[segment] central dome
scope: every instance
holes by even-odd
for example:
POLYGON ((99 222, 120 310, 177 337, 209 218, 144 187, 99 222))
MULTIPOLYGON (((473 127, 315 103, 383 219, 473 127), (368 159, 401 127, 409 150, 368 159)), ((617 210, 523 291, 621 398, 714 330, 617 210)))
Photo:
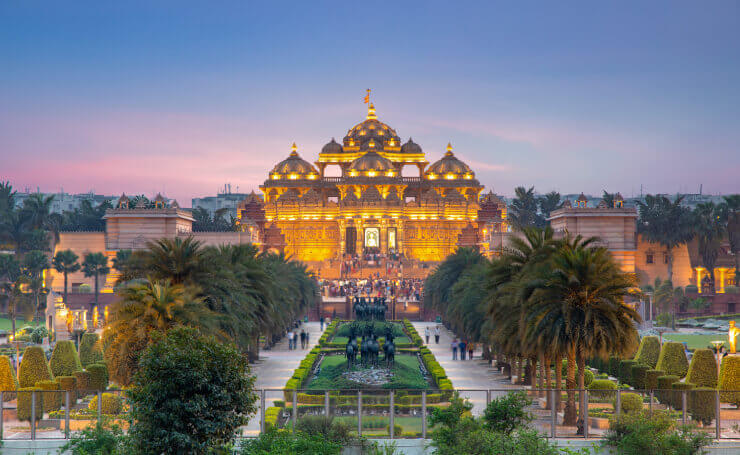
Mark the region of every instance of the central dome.
POLYGON ((388 159, 383 157, 374 151, 369 151, 362 156, 354 160, 351 164, 349 168, 350 171, 365 172, 372 171, 385 174, 390 171, 395 171, 395 168, 392 162, 388 159))
POLYGON ((343 141, 344 147, 358 147, 362 150, 368 150, 370 141, 373 141, 375 150, 382 150, 386 147, 400 147, 401 141, 395 130, 384 123, 378 120, 376 115, 374 105, 370 104, 368 110, 368 114, 366 120, 356 125, 349 130, 343 141))

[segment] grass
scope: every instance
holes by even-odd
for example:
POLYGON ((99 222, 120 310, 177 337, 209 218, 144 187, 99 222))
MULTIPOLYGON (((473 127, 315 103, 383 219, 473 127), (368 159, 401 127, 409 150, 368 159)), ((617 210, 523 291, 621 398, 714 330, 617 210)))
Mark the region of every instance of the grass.
MULTIPOLYGON (((408 417, 396 416, 394 419, 394 424, 402 427, 404 433, 421 433, 422 429, 422 417, 408 417)), ((367 416, 363 415, 363 420, 368 419, 380 420, 384 423, 382 428, 363 428, 362 432, 364 436, 388 435, 387 427, 389 424, 389 417, 380 416, 367 416)), ((340 421, 344 423, 349 424, 356 434, 357 424, 357 417, 336 417, 335 420, 340 421)), ((429 427, 428 431, 432 431, 429 427)))
MULTIPOLYGON (((394 343, 398 344, 399 343, 411 343, 411 339, 406 336, 398 336, 394 338, 394 343)), ((330 341, 333 343, 339 343, 346 344, 348 341, 348 337, 344 336, 336 336, 330 341)))
MULTIPOLYGON (((343 378, 342 374, 347 371, 346 359, 341 355, 325 357, 320 365, 321 369, 319 375, 310 382, 307 387, 308 390, 353 389, 364 389, 369 390, 374 388, 343 378)), ((406 355, 397 355, 392 369, 393 377, 389 383, 377 388, 384 389, 430 389, 430 384, 422 375, 419 369, 419 361, 416 356, 406 355)), ((352 368, 358 370, 362 367, 356 366, 352 368)), ((381 355, 381 365, 383 360, 381 355)))
POLYGON ((681 343, 686 342, 690 350, 707 348, 712 346, 712 341, 718 340, 722 340, 726 341, 727 335, 723 333, 718 333, 714 335, 696 334, 672 333, 663 333, 663 341, 672 341, 681 343))
MULTIPOLYGON (((30 321, 26 321, 22 318, 16 318, 16 330, 19 330, 24 327, 29 326, 37 326, 43 324, 40 322, 30 321)), ((0 329, 5 331, 10 332, 12 327, 10 319, 6 318, 0 318, 0 329)))

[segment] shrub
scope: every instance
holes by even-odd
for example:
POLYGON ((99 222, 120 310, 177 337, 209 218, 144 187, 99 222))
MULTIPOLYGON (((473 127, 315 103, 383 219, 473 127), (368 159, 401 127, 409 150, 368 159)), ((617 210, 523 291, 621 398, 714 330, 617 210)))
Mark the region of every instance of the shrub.
POLYGON ((114 455, 127 453, 125 446, 127 439, 122 430, 118 425, 114 424, 109 427, 99 422, 94 426, 89 426, 78 433, 73 433, 69 442, 59 449, 61 453, 72 455, 90 455, 95 454, 114 455))
POLYGON ((710 349, 697 349, 694 352, 687 374, 686 381, 691 383, 698 387, 702 387, 717 388, 717 366, 714 354, 710 349))
POLYGON ((614 396, 617 389, 617 385, 613 381, 606 379, 596 379, 591 382, 588 388, 590 395, 599 400, 611 400, 614 396))
MULTIPOLYGON (((402 426, 400 425, 394 424, 394 437, 398 437, 402 435, 402 426)), ((390 435, 390 425, 386 426, 386 428, 388 435, 390 435)))
POLYGON ((641 340, 635 360, 640 364, 648 366, 651 368, 655 368, 657 364, 660 353, 660 342, 658 337, 654 336, 644 336, 641 340))
POLYGON ((354 429, 348 424, 343 423, 330 417, 320 416, 304 416, 298 420, 296 428, 297 430, 312 436, 319 436, 326 440, 338 443, 346 444, 352 440, 351 431, 354 429))
POLYGON ((670 404, 671 397, 672 384, 681 379, 674 375, 666 375, 664 376, 659 376, 657 379, 657 390, 656 394, 659 401, 664 404, 670 404))
MULTIPOLYGON (((18 389, 17 408, 17 417, 19 421, 31 421, 31 413, 32 399, 33 392, 42 390, 41 388, 35 387, 22 387, 18 389)), ((43 417, 43 400, 41 392, 37 392, 35 398, 35 420, 41 420, 43 417)))
POLYGON ((43 339, 49 336, 48 330, 43 326, 38 326, 30 333, 30 337, 32 342, 36 344, 40 344, 43 343, 43 339))
POLYGON ((639 411, 643 409, 643 401, 641 395, 634 393, 621 393, 620 400, 621 407, 621 411, 626 413, 635 412, 639 411))
MULTIPOLYGON (((8 392, 9 391, 14 391, 18 389, 18 382, 16 377, 15 370, 12 365, 8 356, 0 356, 0 391, 8 392)), ((6 402, 15 398, 15 394, 11 393, 5 393, 3 399, 6 402)))
POLYGON ((90 385, 90 373, 86 371, 80 371, 73 374, 76 380, 76 387, 80 396, 84 395, 87 392, 91 390, 90 385))
POLYGON ((711 425, 711 424, 715 417, 716 389, 705 387, 699 387, 691 391, 688 397, 688 411, 692 419, 700 422, 704 425, 711 425))
POLYGON ((585 371, 584 369, 584 387, 588 387, 594 379, 594 373, 590 370, 586 369, 585 371))
POLYGON ((516 429, 523 427, 533 420, 533 416, 524 409, 528 406, 531 405, 532 401, 525 392, 512 392, 492 400, 485 409, 483 418, 485 427, 494 431, 509 434, 516 429))
MULTIPOLYGON (((123 407, 121 398, 119 395, 111 393, 102 393, 102 415, 117 415, 121 413, 123 407)), ((88 409, 96 413, 98 409, 98 395, 95 395, 88 405, 88 409)))
POLYGON ((98 334, 87 332, 82 335, 79 347, 79 359, 83 367, 86 367, 91 364, 102 363, 103 359, 103 355, 99 340, 98 334))
POLYGON ((52 374, 46 359, 43 349, 38 346, 30 346, 25 349, 19 371, 19 386, 23 388, 35 387, 36 382, 52 380, 52 374))
POLYGON ((604 436, 604 445, 615 449, 614 453, 629 455, 657 454, 666 455, 691 455, 703 453, 701 449, 711 443, 711 439, 707 434, 700 432, 693 432, 689 429, 677 427, 676 421, 666 411, 655 411, 651 413, 644 411, 633 413, 626 413, 610 418, 610 427, 604 436))
POLYGON ((633 384, 632 375, 632 367, 638 364, 633 360, 622 360, 620 363, 620 368, 618 378, 622 383, 633 384))
POLYGON ((90 374, 89 387, 92 390, 106 390, 108 383, 108 378, 107 367, 103 364, 90 364, 86 370, 90 374))
POLYGON ((40 394, 43 398, 43 408, 44 412, 49 412, 61 409, 61 398, 60 385, 58 381, 40 381, 36 383, 36 388, 43 390, 40 394))
POLYGON ((645 372, 644 389, 649 390, 654 390, 658 388, 658 378, 666 374, 660 370, 650 369, 645 372))
POLYGON ((277 455, 288 454, 310 454, 339 455, 342 451, 342 444, 333 442, 317 435, 310 435, 303 432, 298 432, 294 433, 279 430, 273 426, 267 432, 260 434, 257 438, 245 440, 238 453, 242 455, 254 455, 273 454, 277 455))
POLYGON ((667 375, 674 375, 683 378, 686 376, 688 369, 688 362, 685 353, 683 344, 675 342, 665 342, 661 350, 656 369, 665 371, 667 375))
POLYGON ((656 316, 656 321, 658 326, 665 327, 670 327, 672 324, 673 319, 671 315, 667 313, 661 313, 656 316))
MULTIPOLYGON (((683 392, 691 390, 694 388, 694 384, 683 382, 674 382, 671 386, 673 390, 670 401, 673 408, 677 410, 683 410, 683 392)), ((687 392, 687 403, 690 396, 687 392)))
POLYGON ((734 392, 736 391, 740 391, 740 357, 736 356, 726 356, 722 361, 720 373, 719 386, 721 393, 721 401, 734 404, 740 408, 740 392, 734 392))
POLYGON ((52 373, 54 377, 61 376, 71 376, 74 372, 82 370, 82 365, 79 358, 73 341, 66 340, 64 341, 58 341, 55 346, 49 363, 52 373))
POLYGON ((632 384, 636 389, 641 390, 645 390, 645 380, 646 372, 651 368, 646 365, 641 364, 637 364, 632 367, 632 384))
MULTIPOLYGON (((77 397, 76 387, 77 381, 74 376, 61 376, 56 378, 59 384, 61 390, 70 392, 69 395, 70 405, 75 404, 77 397)), ((66 404, 66 398, 64 393, 61 401, 66 404)))
POLYGON ((611 357, 609 358, 608 367, 608 374, 614 377, 617 377, 619 373, 619 366, 621 359, 617 357, 611 357))

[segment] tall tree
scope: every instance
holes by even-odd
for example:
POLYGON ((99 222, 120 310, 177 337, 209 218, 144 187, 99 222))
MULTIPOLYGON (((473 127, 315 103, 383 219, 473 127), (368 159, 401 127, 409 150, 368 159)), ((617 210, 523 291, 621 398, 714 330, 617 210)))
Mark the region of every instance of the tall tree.
POLYGON ((13 188, 10 182, 4 181, 0 181, 0 218, 1 218, 15 208, 15 197, 17 193, 13 188))
POLYGON ((26 254, 23 258, 22 268, 24 273, 28 278, 28 286, 31 291, 34 298, 34 319, 38 321, 38 313, 42 306, 40 298, 41 294, 45 292, 44 271, 49 268, 49 262, 45 253, 35 250, 26 254))
POLYGON ((79 257, 72 250, 69 249, 57 252, 52 261, 53 266, 57 272, 62 273, 64 277, 64 301, 66 305, 68 302, 68 276, 70 273, 74 273, 80 270, 81 266, 78 261, 79 257))
POLYGON ((13 255, 0 254, 0 290, 4 294, 6 301, 6 310, 11 323, 12 334, 15 334, 16 328, 16 319, 19 314, 27 309, 27 301, 26 297, 21 290, 21 286, 24 281, 24 276, 22 272, 21 265, 13 255))
POLYGON ((711 202, 699 204, 694 211, 695 225, 695 230, 698 241, 699 254, 701 255, 703 264, 707 270, 710 278, 712 291, 714 291, 716 286, 714 272, 716 261, 719 255, 722 240, 726 234, 727 222, 727 212, 725 204, 717 205, 711 202))
POLYGON ((667 279, 672 281, 673 269, 673 249, 678 246, 691 240, 694 236, 693 217, 690 209, 682 206, 683 196, 678 196, 672 201, 661 195, 647 195, 644 202, 638 201, 639 211, 638 233, 650 242, 659 244, 665 248, 668 261, 667 268, 667 279))
POLYGON ((22 210, 27 213, 28 225, 33 229, 46 229, 48 220, 51 210, 51 206, 54 199, 54 195, 46 196, 40 193, 34 193, 24 200, 23 206, 22 210))
POLYGON ((734 257, 735 265, 735 286, 740 285, 740 193, 728 196, 724 196, 725 203, 727 208, 727 233, 731 251, 734 257))
POLYGON ((560 207, 561 203, 561 197, 560 192, 552 191, 544 195, 539 198, 539 204, 540 210, 542 214, 541 221, 540 225, 538 227, 544 228, 548 223, 546 219, 550 217, 550 213, 560 207))
POLYGON ((539 224, 538 205, 537 199, 534 194, 534 186, 527 189, 523 187, 517 187, 515 190, 515 196, 509 209, 508 217, 513 227, 519 230, 529 227, 537 226, 539 224))
MULTIPOLYGON (((100 275, 106 276, 110 271, 107 257, 102 253, 89 253, 85 255, 82 265, 82 269, 86 277, 94 277, 95 288, 95 293, 94 306, 97 307, 99 303, 99 279, 100 275)), ((93 307, 88 310, 92 311, 93 307)))

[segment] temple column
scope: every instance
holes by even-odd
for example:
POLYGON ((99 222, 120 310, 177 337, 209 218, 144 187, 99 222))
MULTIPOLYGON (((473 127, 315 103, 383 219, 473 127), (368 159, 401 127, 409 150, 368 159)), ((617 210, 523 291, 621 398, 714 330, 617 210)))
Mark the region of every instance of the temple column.
MULTIPOLYGON (((724 268, 718 268, 720 269, 715 269, 715 272, 719 271, 719 279, 720 287, 718 292, 723 293, 725 292, 725 275, 726 269, 724 268)), ((715 285, 716 287, 716 282, 715 285)))
POLYGON ((701 267, 697 267, 696 270, 696 285, 698 289, 698 293, 702 293, 702 285, 701 281, 702 277, 702 271, 701 267))

